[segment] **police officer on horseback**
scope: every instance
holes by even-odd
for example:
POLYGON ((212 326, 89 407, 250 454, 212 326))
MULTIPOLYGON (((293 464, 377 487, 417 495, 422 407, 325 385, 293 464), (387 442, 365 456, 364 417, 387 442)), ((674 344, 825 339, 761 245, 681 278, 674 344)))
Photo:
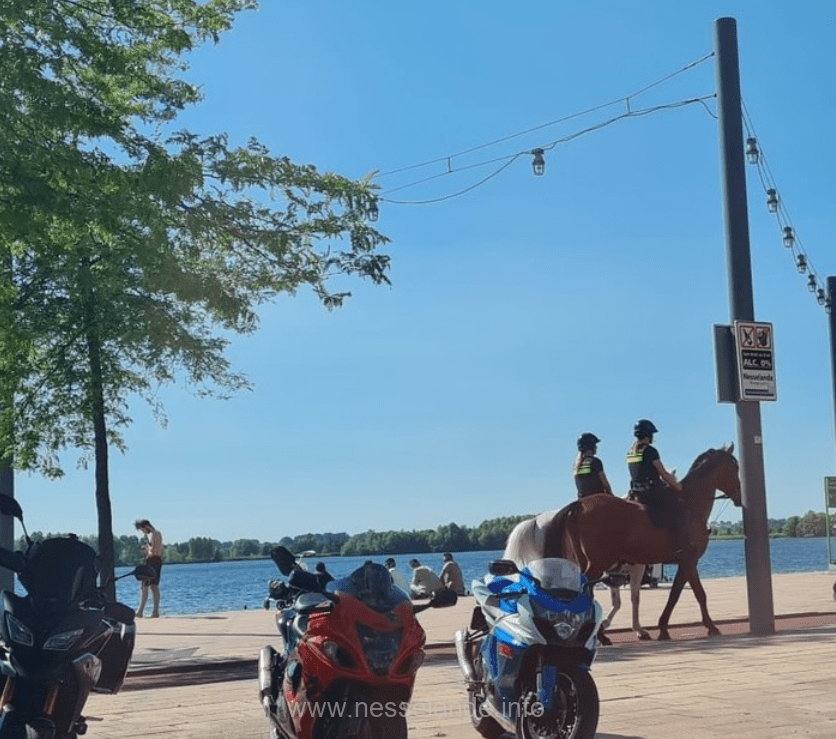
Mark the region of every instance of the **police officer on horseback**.
POLYGON ((681 492, 682 487, 673 474, 667 471, 660 458, 659 452, 652 446, 653 435, 659 431, 650 420, 640 419, 634 426, 635 441, 627 454, 627 463, 631 479, 629 498, 645 505, 661 513, 670 523, 674 537, 676 554, 680 554, 685 544, 685 510, 683 502, 672 491, 681 492))
POLYGON ((574 477, 579 498, 597 494, 613 494, 604 470, 602 461, 596 456, 597 445, 600 441, 593 433, 582 433, 577 440, 578 453, 574 465, 574 477))

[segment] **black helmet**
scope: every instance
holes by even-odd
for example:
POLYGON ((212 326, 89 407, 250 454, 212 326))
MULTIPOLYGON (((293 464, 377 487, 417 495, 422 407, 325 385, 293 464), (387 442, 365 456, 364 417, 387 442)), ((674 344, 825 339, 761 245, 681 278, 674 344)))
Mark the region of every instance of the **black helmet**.
POLYGON ((655 426, 652 421, 645 419, 641 419, 634 425, 634 434, 635 438, 650 437, 655 433, 658 433, 658 429, 655 426))
POLYGON ((579 436, 577 441, 578 451, 588 450, 594 450, 596 446, 600 441, 593 433, 584 433, 579 436))

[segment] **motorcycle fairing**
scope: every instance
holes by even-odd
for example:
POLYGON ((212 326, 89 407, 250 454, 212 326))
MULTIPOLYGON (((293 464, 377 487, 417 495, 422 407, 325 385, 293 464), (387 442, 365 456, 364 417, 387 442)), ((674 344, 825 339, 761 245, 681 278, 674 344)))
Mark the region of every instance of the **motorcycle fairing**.
POLYGON ((398 605, 391 611, 381 612, 339 589, 335 591, 339 601, 327 612, 314 612, 309 615, 307 629, 296 647, 299 657, 300 678, 294 674, 289 665, 283 677, 282 689, 297 736, 312 736, 313 725, 337 706, 347 703, 353 705, 364 700, 363 696, 372 695, 382 703, 409 703, 414 679, 411 663, 416 653, 421 652, 425 639, 424 631, 415 619, 411 601, 396 594, 398 605), (369 663, 360 640, 358 625, 373 631, 392 634, 402 632, 387 673, 376 672, 369 663), (339 645, 329 652, 326 642, 339 645))

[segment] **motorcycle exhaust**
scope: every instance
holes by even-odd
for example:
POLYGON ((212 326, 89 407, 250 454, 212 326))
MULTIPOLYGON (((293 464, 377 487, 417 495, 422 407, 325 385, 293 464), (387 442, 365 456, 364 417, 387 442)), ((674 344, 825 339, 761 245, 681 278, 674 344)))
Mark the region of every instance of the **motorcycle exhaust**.
POLYGON ((468 641, 466 628, 455 631, 454 641, 457 659, 460 667, 465 677, 466 681, 471 683, 476 681, 476 677, 474 672, 470 655, 470 649, 471 645, 468 641))
POLYGON ((261 703, 269 716, 272 699, 273 669, 274 659, 277 653, 273 647, 268 645, 263 647, 260 651, 259 656, 258 671, 261 703))

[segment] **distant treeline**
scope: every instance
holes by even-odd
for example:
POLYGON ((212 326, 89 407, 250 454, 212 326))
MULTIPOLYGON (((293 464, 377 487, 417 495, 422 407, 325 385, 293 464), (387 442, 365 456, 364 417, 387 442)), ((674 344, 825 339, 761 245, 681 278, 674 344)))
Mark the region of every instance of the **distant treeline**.
MULTIPOLYGON (((803 538, 808 537, 823 537, 827 535, 827 519, 825 513, 820 513, 809 511, 802 516, 794 516, 784 519, 768 519, 770 536, 777 537, 803 538)), ((724 522, 711 522, 712 536, 719 537, 743 537, 743 522, 734 523, 724 522)))
MULTIPOLYGON (((499 550, 504 548, 508 535, 515 525, 531 515, 518 515, 487 520, 473 528, 452 523, 426 530, 372 531, 351 535, 344 533, 305 534, 294 537, 285 537, 277 542, 264 542, 254 539, 242 539, 224 542, 208 537, 194 537, 184 543, 165 544, 163 559, 167 564, 263 558, 268 556, 272 548, 279 544, 298 554, 307 551, 314 551, 320 556, 361 556, 368 555, 499 550)), ((826 537, 826 514, 810 511, 805 514, 784 519, 769 519, 770 535, 774 537, 826 537)), ((114 538, 116 566, 132 566, 144 561, 140 546, 142 540, 139 536, 124 535, 114 538)), ((718 538, 743 536, 743 522, 720 522, 711 522, 712 536, 718 538)), ((38 532, 31 534, 33 540, 66 535, 38 532)), ((97 536, 81 536, 81 540, 97 549, 97 536)), ((23 548, 26 544, 19 537, 16 547, 23 548)))
MULTIPOLYGON (((164 545, 163 561, 167 564, 265 558, 278 543, 297 554, 307 551, 314 551, 320 556, 359 556, 366 555, 489 550, 502 549, 509 533, 516 523, 530 517, 529 514, 488 520, 473 528, 460 526, 454 523, 441 526, 434 530, 394 531, 381 532, 369 531, 351 536, 347 533, 306 534, 293 537, 285 537, 277 542, 264 542, 254 539, 242 539, 224 542, 208 537, 194 537, 185 542, 164 545)), ((140 547, 143 537, 124 535, 114 538, 115 561, 117 566, 132 566, 144 561, 140 547)), ((34 541, 67 534, 45 533, 38 531, 30 535, 34 541)), ((78 538, 97 550, 97 536, 82 536, 78 538)), ((20 537, 17 542, 18 549, 26 546, 20 537)))

